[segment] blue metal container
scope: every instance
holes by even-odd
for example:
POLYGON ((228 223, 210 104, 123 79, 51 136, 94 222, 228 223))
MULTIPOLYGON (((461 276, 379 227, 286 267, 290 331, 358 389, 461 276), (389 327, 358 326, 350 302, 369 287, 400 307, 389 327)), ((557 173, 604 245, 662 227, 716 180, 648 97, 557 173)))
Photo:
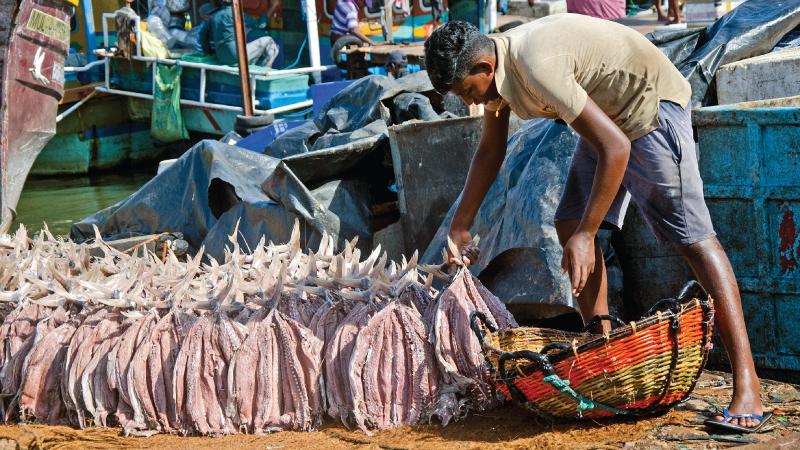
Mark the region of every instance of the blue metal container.
POLYGON ((693 118, 697 130, 700 171, 705 184, 705 195, 719 239, 727 251, 738 279, 753 352, 758 366, 766 369, 800 371, 800 97, 778 99, 702 108, 694 111, 693 118))

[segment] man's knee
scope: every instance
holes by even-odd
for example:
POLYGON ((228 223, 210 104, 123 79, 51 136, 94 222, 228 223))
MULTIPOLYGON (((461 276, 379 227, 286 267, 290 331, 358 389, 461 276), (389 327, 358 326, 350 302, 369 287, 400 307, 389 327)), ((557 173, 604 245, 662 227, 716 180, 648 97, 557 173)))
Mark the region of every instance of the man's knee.
POLYGON ((682 246, 678 246, 678 251, 685 257, 691 260, 719 253, 724 254, 724 250, 721 245, 716 236, 713 236, 694 243, 682 246))

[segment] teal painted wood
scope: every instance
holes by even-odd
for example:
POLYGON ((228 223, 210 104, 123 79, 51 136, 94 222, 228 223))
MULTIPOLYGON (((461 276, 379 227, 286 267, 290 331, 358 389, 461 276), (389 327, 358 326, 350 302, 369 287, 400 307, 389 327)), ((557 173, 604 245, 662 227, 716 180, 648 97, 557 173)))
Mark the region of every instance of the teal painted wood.
POLYGON ((705 184, 705 196, 720 240, 727 251, 738 278, 751 342, 757 365, 768 369, 800 371, 800 242, 800 96, 785 99, 701 108, 694 111, 693 120, 697 128, 700 171, 705 184))
POLYGON ((31 169, 30 174, 34 176, 55 175, 84 175, 94 171, 115 169, 132 165, 151 163, 156 162, 164 156, 169 148, 163 146, 159 147, 155 145, 148 129, 95 137, 88 139, 82 139, 82 133, 57 134, 40 153, 31 169))

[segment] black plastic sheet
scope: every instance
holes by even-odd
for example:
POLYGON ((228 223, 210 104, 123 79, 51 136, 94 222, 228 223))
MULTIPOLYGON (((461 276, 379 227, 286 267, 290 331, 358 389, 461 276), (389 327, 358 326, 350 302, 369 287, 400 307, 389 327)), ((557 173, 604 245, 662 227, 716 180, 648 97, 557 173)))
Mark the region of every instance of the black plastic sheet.
POLYGON ((359 235, 359 247, 369 249, 372 245, 370 205, 375 197, 389 192, 392 171, 384 166, 384 154, 388 154, 388 125, 412 119, 430 119, 439 117, 427 97, 420 93, 433 91, 428 76, 423 72, 395 80, 379 76, 366 77, 349 85, 328 102, 314 121, 290 130, 279 136, 262 154, 214 141, 203 141, 189 150, 173 164, 124 201, 91 216, 74 225, 70 236, 76 241, 94 238, 93 226, 97 226, 104 238, 109 240, 168 231, 181 231, 194 252, 204 245, 207 254, 215 258, 222 258, 229 236, 238 224, 238 240, 245 248, 255 245, 261 237, 277 242, 288 240, 295 218, 303 224, 302 242, 307 246, 316 246, 323 231, 331 235, 341 243, 359 235))
POLYGON ((395 80, 382 76, 368 76, 357 80, 331 98, 321 110, 313 122, 289 131, 280 136, 264 150, 265 154, 281 158, 349 144, 359 145, 363 141, 371 141, 376 144, 381 141, 377 137, 386 138, 389 126, 410 119, 430 120, 438 117, 426 97, 418 93, 433 91, 426 72, 422 71, 395 80))
POLYGON ((204 245, 208 256, 222 259, 228 238, 239 222, 238 241, 245 248, 254 246, 262 236, 276 242, 283 242, 289 239, 295 218, 301 221, 302 241, 308 246, 316 246, 323 231, 340 238, 340 245, 345 237, 363 236, 363 248, 371 248, 367 187, 357 182, 332 181, 310 191, 298 178, 284 161, 207 139, 196 145, 130 197, 75 224, 71 231, 71 239, 83 241, 94 237, 93 226, 97 226, 104 239, 112 240, 167 231, 181 231, 194 252, 204 245))

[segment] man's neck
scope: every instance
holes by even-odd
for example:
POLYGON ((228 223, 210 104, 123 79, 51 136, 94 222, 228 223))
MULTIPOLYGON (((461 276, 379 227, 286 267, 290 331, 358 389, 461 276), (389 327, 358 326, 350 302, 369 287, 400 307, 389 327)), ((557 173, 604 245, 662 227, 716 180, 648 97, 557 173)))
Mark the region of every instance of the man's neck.
MULTIPOLYGON (((494 71, 496 75, 497 70, 500 60, 498 53, 498 48, 495 42, 492 39, 491 43, 493 50, 494 56, 495 58, 494 71)), ((496 82, 496 76, 493 76, 491 88, 494 92, 494 99, 500 99, 499 88, 496 82)))

